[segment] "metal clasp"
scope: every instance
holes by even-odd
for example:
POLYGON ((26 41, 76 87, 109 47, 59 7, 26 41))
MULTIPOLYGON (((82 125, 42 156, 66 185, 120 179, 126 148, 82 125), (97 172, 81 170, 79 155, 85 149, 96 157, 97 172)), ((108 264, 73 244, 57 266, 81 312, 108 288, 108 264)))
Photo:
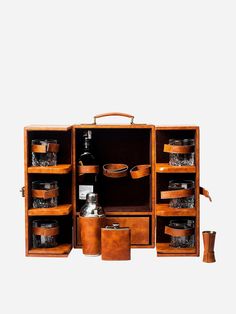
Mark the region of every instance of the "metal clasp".
POLYGON ((22 195, 22 197, 25 197, 25 187, 23 186, 20 190, 20 191, 22 195))

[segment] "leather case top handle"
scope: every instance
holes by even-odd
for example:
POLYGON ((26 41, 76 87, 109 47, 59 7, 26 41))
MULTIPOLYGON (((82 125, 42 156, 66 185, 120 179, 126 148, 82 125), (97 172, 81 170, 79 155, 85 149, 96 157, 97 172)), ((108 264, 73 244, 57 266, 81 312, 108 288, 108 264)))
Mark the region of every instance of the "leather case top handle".
POLYGON ((133 124, 134 122, 134 116, 129 114, 116 112, 110 112, 112 113, 97 114, 99 115, 94 116, 94 124, 96 124, 96 119, 104 117, 113 116, 117 116, 126 117, 131 119, 131 122, 129 123, 133 124))

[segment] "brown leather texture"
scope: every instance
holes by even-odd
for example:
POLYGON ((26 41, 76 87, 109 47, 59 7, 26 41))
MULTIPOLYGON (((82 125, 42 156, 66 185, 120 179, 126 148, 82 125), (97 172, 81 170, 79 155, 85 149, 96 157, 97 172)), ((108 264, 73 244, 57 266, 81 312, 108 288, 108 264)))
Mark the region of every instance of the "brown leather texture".
POLYGON ((86 174, 86 173, 90 174, 94 174, 99 173, 99 166, 97 165, 91 165, 83 166, 79 165, 78 167, 78 171, 79 175, 86 174))
POLYGON ((100 255, 101 253, 101 228, 104 226, 105 220, 103 217, 82 217, 80 216, 79 218, 81 237, 82 246, 83 254, 88 255, 100 255))
POLYGON ((149 176, 151 172, 151 166, 147 164, 143 164, 145 165, 137 165, 133 167, 130 171, 131 176, 133 179, 137 179, 147 176, 149 176))
POLYGON ((131 258, 130 249, 131 233, 130 229, 126 228, 122 229, 123 228, 115 229, 110 229, 102 228, 101 231, 101 248, 102 260, 116 261, 121 260, 130 260, 131 258))
POLYGON ((57 153, 59 150, 59 146, 61 145, 54 143, 50 143, 46 145, 32 145, 31 147, 31 151, 35 153, 42 153, 53 152, 57 153))
POLYGON ((200 188, 200 194, 206 197, 210 200, 211 203, 212 201, 212 199, 209 193, 205 188, 201 187, 200 188))
POLYGON ((111 225, 114 223, 119 223, 120 227, 127 227, 131 229, 131 244, 134 245, 148 245, 149 243, 150 227, 150 221, 149 217, 107 217, 105 218, 106 222, 106 225, 111 225))
POLYGON ((47 236, 55 236, 59 234, 59 227, 46 228, 44 227, 34 227, 33 226, 32 231, 34 235, 47 236))
POLYGON ((167 226, 165 226, 165 234, 167 234, 171 236, 176 237, 189 236, 193 234, 194 232, 194 228, 186 229, 180 229, 174 228, 167 226))
POLYGON ((203 236, 204 250, 203 258, 203 262, 210 263, 216 262, 214 249, 216 232, 214 230, 213 232, 209 231, 204 231, 202 232, 203 236))
POLYGON ((185 154, 194 152, 195 146, 191 145, 181 146, 165 144, 164 146, 164 150, 163 151, 168 153, 172 153, 185 154))
POLYGON ((56 189, 46 190, 39 190, 33 189, 32 192, 32 197, 39 198, 47 199, 50 198, 57 197, 59 194, 59 190, 57 187, 56 189))
POLYGON ((113 178, 117 178, 126 177, 128 172, 128 166, 125 164, 107 164, 103 165, 103 172, 104 176, 113 178))
POLYGON ((176 190, 162 191, 161 194, 161 199, 165 199, 180 198, 188 197, 194 195, 195 190, 193 189, 182 189, 180 190, 176 190))

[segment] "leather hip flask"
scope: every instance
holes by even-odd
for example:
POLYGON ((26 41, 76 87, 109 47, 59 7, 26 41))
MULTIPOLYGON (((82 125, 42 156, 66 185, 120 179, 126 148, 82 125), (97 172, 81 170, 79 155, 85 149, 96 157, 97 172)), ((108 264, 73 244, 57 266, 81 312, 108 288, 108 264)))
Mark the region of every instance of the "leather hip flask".
POLYGON ((130 255, 131 249, 130 250, 131 240, 131 232, 130 228, 126 227, 122 228, 119 227, 119 224, 114 224, 111 226, 107 226, 106 228, 102 228, 101 231, 101 254, 102 260, 112 260, 116 261, 121 260, 130 260, 131 258, 131 253, 130 255))

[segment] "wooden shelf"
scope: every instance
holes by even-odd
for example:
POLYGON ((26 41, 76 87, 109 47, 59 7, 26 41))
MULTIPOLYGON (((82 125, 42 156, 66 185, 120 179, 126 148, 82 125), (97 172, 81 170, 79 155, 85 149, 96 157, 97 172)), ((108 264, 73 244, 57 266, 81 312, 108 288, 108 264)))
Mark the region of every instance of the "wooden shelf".
POLYGON ((191 248, 176 248, 170 247, 170 244, 168 243, 157 243, 156 245, 157 253, 168 254, 195 254, 196 252, 196 251, 195 247, 191 248))
MULTIPOLYGON (((149 209, 148 205, 146 206, 104 206, 104 208, 103 208, 107 216, 137 216, 152 215, 152 213, 149 209)), ((78 213, 77 213, 78 215, 80 214, 78 213)))
MULTIPOLYGON (((148 210, 148 206, 104 206, 103 208, 105 212, 106 216, 145 216, 154 214, 152 212, 148 210)), ((79 215, 78 211, 77 214, 78 215, 79 215)))
POLYGON ((156 216, 189 216, 193 217, 196 216, 196 209, 194 208, 170 208, 168 204, 160 204, 156 205, 156 216))
POLYGON ((28 216, 60 216, 67 215, 71 212, 72 208, 72 205, 70 204, 63 204, 65 205, 60 205, 56 207, 48 208, 32 208, 28 210, 28 216))
POLYGON ((36 167, 34 166, 28 167, 28 173, 49 174, 66 174, 70 173, 72 168, 71 164, 62 164, 54 166, 40 167, 36 167))
POLYGON ((56 256, 64 256, 68 255, 71 250, 72 246, 71 244, 61 244, 57 246, 52 248, 33 248, 29 250, 29 255, 33 255, 44 256, 42 255, 49 256, 51 255, 56 256))
POLYGON ((167 163, 157 163, 156 166, 156 172, 159 173, 195 173, 196 171, 196 167, 194 166, 172 166, 167 163))

